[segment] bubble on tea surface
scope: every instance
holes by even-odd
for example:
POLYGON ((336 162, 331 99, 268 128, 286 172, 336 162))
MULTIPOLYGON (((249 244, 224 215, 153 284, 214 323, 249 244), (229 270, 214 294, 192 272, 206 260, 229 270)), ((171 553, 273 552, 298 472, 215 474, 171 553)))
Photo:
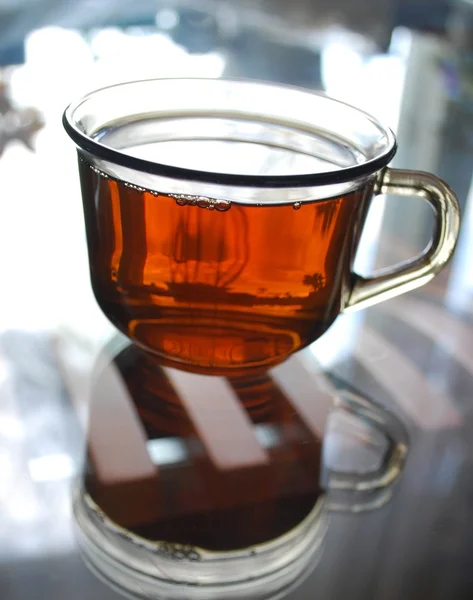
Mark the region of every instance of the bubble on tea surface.
POLYGON ((101 177, 105 179, 108 179, 109 177, 108 175, 94 166, 89 167, 97 174, 101 177))
POLYGON ((219 200, 203 196, 196 196, 184 194, 170 194, 170 196, 174 198, 176 202, 179 206, 195 206, 209 210, 216 210, 222 212, 227 211, 231 206, 231 202, 224 200, 219 200))
POLYGON ((86 162, 82 156, 79 156, 79 160, 88 166, 91 170, 102 178, 105 179, 110 179, 109 175, 99 169, 95 166, 91 164, 90 165, 87 161, 86 162))
POLYGON ((217 200, 215 206, 216 210, 221 211, 219 212, 224 212, 230 209, 231 207, 231 202, 229 201, 221 200, 217 200))
POLYGON ((302 204, 301 202, 295 202, 293 205, 293 209, 295 210, 299 210, 301 208, 302 204))
POLYGON ((140 186, 138 186, 129 182, 124 182, 125 187, 132 189, 141 193, 146 191, 146 189, 140 186))
MULTIPOLYGON (((195 206, 209 210, 216 210, 220 212, 225 212, 231 208, 231 202, 226 200, 221 200, 203 196, 197 196, 185 194, 168 194, 168 196, 174 198, 176 202, 179 206, 184 206, 188 205, 195 206)), ((80 156, 80 161, 84 163, 94 172, 105 179, 110 179, 124 185, 126 187, 140 193, 149 193, 155 196, 165 195, 164 193, 146 188, 111 176, 105 173, 89 163, 80 156)))

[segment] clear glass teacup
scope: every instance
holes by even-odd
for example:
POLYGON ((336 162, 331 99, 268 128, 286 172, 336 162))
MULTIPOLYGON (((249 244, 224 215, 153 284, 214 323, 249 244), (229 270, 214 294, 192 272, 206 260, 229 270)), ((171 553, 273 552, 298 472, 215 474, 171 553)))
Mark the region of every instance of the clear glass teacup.
POLYGON ((68 107, 63 118, 66 131, 77 144, 93 291, 102 310, 114 325, 139 345, 180 367, 212 374, 232 374, 275 365, 321 336, 341 312, 373 304, 427 283, 445 264, 454 250, 459 228, 459 208, 453 192, 439 179, 429 174, 387 168, 397 146, 393 133, 364 112, 327 97, 299 89, 244 81, 167 79, 130 82, 95 91, 68 107), (389 193, 428 200, 435 213, 435 228, 430 246, 421 256, 365 279, 354 272, 353 266, 365 219, 374 195, 389 193))

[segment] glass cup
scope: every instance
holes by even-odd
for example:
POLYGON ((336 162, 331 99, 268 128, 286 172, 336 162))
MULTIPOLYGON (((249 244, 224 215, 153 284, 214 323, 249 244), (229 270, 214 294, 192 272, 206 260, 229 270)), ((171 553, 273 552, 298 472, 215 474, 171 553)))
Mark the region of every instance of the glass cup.
POLYGON ((366 113, 322 95, 294 88, 242 81, 170 79, 129 82, 95 91, 69 106, 64 113, 64 127, 77 146, 93 289, 100 307, 113 324, 139 345, 181 368, 224 375, 271 367, 320 337, 340 313, 373 304, 428 283, 450 258, 457 239, 460 221, 457 200, 448 186, 432 174, 387 168, 397 146, 392 132, 366 113), (431 245, 418 257, 365 279, 352 270, 368 209, 376 194, 418 197, 430 203, 436 216, 431 245))

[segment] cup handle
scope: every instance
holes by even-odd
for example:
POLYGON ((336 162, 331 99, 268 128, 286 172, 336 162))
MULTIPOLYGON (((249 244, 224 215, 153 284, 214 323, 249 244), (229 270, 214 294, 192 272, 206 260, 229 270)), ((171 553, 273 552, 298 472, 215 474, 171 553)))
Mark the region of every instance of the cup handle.
POLYGON ((460 210, 455 194, 442 180, 431 174, 422 172, 385 168, 380 175, 380 180, 375 190, 376 194, 393 194, 403 196, 419 197, 429 202, 435 213, 435 227, 431 243, 421 255, 394 267, 383 270, 373 277, 365 278, 354 273, 352 290, 344 309, 347 311, 360 309, 399 295, 428 283, 444 266, 450 258, 454 250, 460 227, 460 210))
POLYGON ((393 415, 383 408, 368 401, 354 393, 345 391, 339 391, 335 401, 335 408, 340 408, 349 413, 354 415, 384 435, 387 443, 387 449, 377 470, 366 473, 348 473, 331 469, 325 472, 325 486, 328 492, 328 507, 329 511, 360 512, 378 508, 387 502, 391 497, 394 485, 402 473, 408 450, 408 435, 402 423, 393 415))

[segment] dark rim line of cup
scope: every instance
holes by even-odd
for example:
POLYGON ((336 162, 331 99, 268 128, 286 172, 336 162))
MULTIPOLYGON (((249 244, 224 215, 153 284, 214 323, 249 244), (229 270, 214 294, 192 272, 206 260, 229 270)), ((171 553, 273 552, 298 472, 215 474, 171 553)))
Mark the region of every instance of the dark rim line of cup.
MULTIPOLYGON (((252 175, 221 173, 184 168, 155 162, 135 157, 106 146, 85 134, 74 125, 74 112, 86 98, 96 94, 108 88, 102 88, 92 92, 78 101, 69 105, 64 112, 62 121, 65 130, 78 147, 98 158, 124 167, 154 175, 180 180, 240 187, 265 188, 289 188, 306 187, 346 183, 373 174, 386 166, 394 156, 397 150, 397 145, 395 137, 391 129, 383 126, 369 114, 359 109, 338 100, 332 99, 325 95, 308 90, 298 89, 303 92, 325 97, 335 103, 347 106, 358 113, 364 115, 366 119, 377 125, 389 141, 389 146, 386 151, 378 156, 363 163, 333 171, 293 175, 252 175)), ((118 87, 122 84, 108 87, 118 87)))

